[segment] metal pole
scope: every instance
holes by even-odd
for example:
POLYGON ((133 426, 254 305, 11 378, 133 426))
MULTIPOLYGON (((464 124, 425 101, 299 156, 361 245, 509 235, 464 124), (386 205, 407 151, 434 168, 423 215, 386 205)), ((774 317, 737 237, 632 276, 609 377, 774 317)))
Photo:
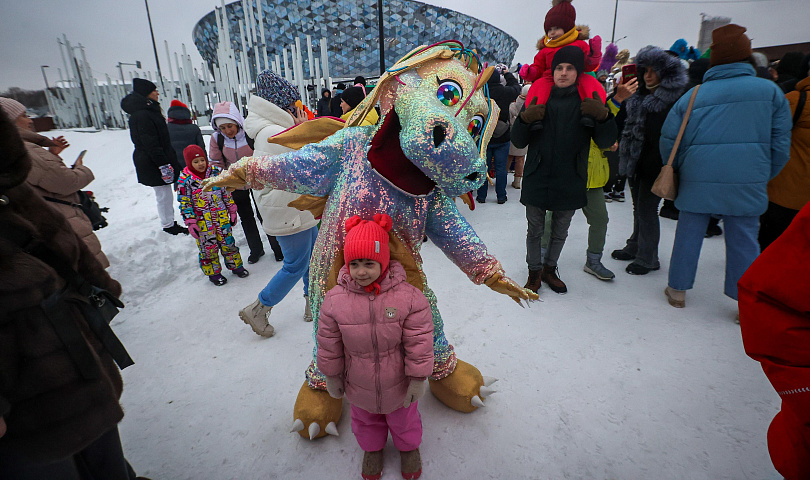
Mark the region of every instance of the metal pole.
POLYGON ((616 24, 617 14, 618 4, 618 0, 615 0, 614 13, 613 26, 611 38, 611 43, 614 43, 615 35, 616 24))
POLYGON ((380 75, 384 75, 385 71, 384 37, 383 18, 382 12, 383 2, 382 0, 377 0, 378 20, 379 44, 379 49, 380 53, 379 57, 380 67, 380 75))
POLYGON ((148 0, 144 0, 146 8, 150 32, 151 36, 158 74, 160 81, 162 90, 165 96, 166 92, 165 86, 163 83, 163 77, 161 71, 156 44, 151 21, 151 17, 148 5, 148 0))

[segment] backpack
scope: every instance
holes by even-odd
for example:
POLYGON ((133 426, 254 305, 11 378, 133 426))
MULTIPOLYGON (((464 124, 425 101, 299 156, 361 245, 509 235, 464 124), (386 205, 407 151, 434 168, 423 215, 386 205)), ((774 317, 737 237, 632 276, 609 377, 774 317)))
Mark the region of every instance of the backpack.
MULTIPOLYGON (((224 157, 223 149, 225 140, 225 136, 220 133, 217 137, 217 146, 224 157)), ((245 138, 247 143, 251 150, 255 150, 254 146, 256 141, 250 137, 246 133, 245 138)))
POLYGON ((109 212, 109 207, 100 207, 91 191, 80 191, 77 192, 79 199, 79 203, 74 203, 46 196, 42 197, 47 201, 80 208, 84 214, 90 221, 94 231, 108 226, 108 222, 101 212, 109 212))

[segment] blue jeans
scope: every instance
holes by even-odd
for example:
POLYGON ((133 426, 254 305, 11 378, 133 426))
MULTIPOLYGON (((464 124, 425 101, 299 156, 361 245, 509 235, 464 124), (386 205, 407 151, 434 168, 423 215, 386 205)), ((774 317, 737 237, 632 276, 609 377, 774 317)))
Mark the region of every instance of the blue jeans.
MULTIPOLYGON (((693 288, 701 247, 711 215, 680 211, 670 264, 668 284, 672 289, 687 290, 693 288)), ((744 273, 760 253, 757 237, 759 229, 759 216, 746 217, 721 215, 725 229, 724 235, 726 246, 726 267, 724 293, 733 299, 737 300, 737 283, 744 273)))
POLYGON ((303 277, 304 283, 304 295, 308 295, 309 279, 309 267, 313 249, 318 233, 318 227, 313 227, 307 230, 291 235, 276 237, 281 247, 284 257, 283 266, 269 282, 259 294, 259 301, 266 306, 275 306, 288 294, 299 280, 303 277))
MULTIPOLYGON (((498 144, 488 144, 486 156, 488 169, 494 165, 495 175, 495 188, 498 201, 507 198, 506 188, 507 180, 507 160, 510 146, 510 142, 498 144)), ((482 186, 477 191, 477 199, 486 199, 488 190, 488 180, 485 180, 482 186)))

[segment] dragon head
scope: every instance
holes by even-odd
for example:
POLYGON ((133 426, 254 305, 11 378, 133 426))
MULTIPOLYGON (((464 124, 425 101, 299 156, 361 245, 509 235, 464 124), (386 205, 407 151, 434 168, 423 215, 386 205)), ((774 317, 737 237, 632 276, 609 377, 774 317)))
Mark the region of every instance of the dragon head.
POLYGON ((479 65, 476 53, 466 49, 458 42, 451 41, 427 47, 419 47, 401 59, 382 76, 373 92, 361 103, 347 122, 347 126, 357 125, 374 106, 379 101, 382 118, 373 134, 368 154, 369 161, 375 170, 399 189, 411 195, 426 195, 436 187, 452 198, 478 188, 486 178, 485 152, 499 113, 497 105, 489 98, 486 84, 494 68, 479 65))

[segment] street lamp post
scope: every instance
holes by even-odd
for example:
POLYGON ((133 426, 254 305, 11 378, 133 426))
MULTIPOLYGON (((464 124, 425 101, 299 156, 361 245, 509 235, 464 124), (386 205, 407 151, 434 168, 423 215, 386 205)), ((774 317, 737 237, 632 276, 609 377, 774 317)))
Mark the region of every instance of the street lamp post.
POLYGON ((148 0, 144 0, 146 8, 151 37, 152 41, 156 64, 162 90, 165 95, 166 91, 163 81, 163 77, 161 71, 156 45, 154 34, 151 21, 151 17, 148 4, 148 0))
POLYGON ((134 63, 118 62, 117 66, 119 70, 122 82, 122 87, 124 87, 126 82, 123 73, 122 65, 132 65, 137 67, 135 68, 141 69, 141 61, 137 61, 134 63))
POLYGON ((614 42, 615 36, 616 23, 618 4, 618 0, 615 0, 614 13, 613 26, 611 38, 611 43, 616 43, 614 42))
POLYGON ((385 72, 385 64, 384 41, 383 14, 382 13, 383 4, 383 0, 377 0, 378 18, 379 42, 379 47, 380 53, 379 57, 380 65, 380 75, 383 75, 385 72))

